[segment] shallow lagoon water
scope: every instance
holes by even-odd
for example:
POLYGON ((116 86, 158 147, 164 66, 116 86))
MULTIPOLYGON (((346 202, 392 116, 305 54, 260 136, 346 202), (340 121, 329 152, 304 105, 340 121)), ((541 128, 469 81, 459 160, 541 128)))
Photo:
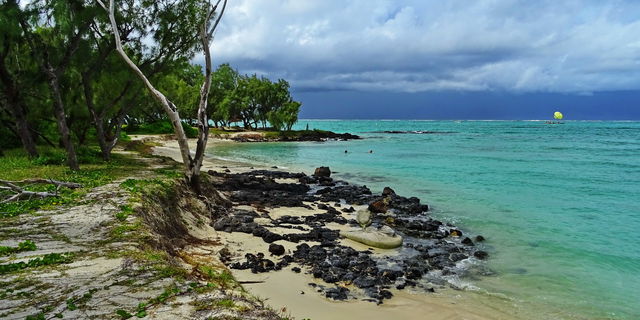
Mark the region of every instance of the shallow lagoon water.
POLYGON ((368 186, 378 192, 385 186, 391 186, 400 194, 419 197, 432 206, 434 216, 455 223, 471 233, 485 235, 491 255, 488 266, 496 275, 465 279, 481 292, 506 298, 530 309, 544 308, 559 318, 591 319, 596 318, 635 319, 640 317, 640 190, 640 122, 566 122, 552 126, 539 121, 374 121, 300 120, 297 130, 306 127, 359 134, 367 139, 352 141, 325 142, 220 144, 211 147, 210 156, 286 167, 291 170, 310 172, 319 165, 329 165, 337 177, 368 186), (428 134, 388 134, 380 131, 432 131, 428 134))

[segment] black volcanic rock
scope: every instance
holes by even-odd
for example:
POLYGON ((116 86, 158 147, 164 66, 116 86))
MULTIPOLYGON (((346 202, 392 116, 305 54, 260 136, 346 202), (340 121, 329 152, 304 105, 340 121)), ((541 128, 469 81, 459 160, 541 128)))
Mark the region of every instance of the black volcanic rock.
POLYGON ((273 254, 274 255, 280 255, 284 254, 285 250, 284 246, 278 244, 272 243, 269 246, 269 252, 273 254))

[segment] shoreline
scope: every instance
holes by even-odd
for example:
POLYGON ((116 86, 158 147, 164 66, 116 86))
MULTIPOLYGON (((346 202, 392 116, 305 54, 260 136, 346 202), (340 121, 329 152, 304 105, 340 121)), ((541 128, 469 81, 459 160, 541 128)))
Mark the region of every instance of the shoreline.
MULTIPOLYGON (((253 294, 265 299, 270 306, 277 310, 281 310, 299 318, 321 319, 325 318, 340 319, 349 319, 356 315, 373 319, 386 319, 391 316, 401 319, 422 319, 424 314, 430 314, 432 319, 530 319, 532 315, 525 315, 515 302, 498 297, 492 298, 496 303, 487 303, 486 294, 464 290, 456 290, 446 287, 437 289, 435 294, 412 290, 402 290, 390 289, 394 296, 379 306, 367 301, 351 300, 338 302, 332 301, 314 291, 307 283, 320 282, 309 274, 292 272, 289 267, 275 272, 253 274, 247 270, 230 270, 239 281, 259 282, 245 285, 246 289, 253 294)), ((217 232, 217 235, 227 247, 238 255, 260 251, 266 251, 265 243, 259 238, 236 232, 217 232)), ((215 170, 224 171, 228 174, 241 174, 256 169, 271 170, 268 165, 259 166, 227 160, 205 158, 202 171, 215 170)), ((166 140, 153 150, 154 154, 169 157, 180 162, 176 141, 166 140)), ((350 242, 350 246, 364 251, 368 246, 354 244, 351 240, 342 240, 341 243, 350 242)), ((234 141, 211 139, 211 145, 218 143, 238 143, 234 141)), ((283 242, 277 242, 283 244, 290 253, 296 246, 287 245, 283 242)))

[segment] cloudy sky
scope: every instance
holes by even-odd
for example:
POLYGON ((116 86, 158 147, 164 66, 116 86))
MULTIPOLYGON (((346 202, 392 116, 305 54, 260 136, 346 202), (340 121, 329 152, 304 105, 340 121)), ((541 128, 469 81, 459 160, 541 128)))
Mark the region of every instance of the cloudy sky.
POLYGON ((375 117, 393 117, 380 111, 391 108, 407 109, 409 113, 399 117, 456 118, 455 114, 441 115, 442 108, 452 107, 468 118, 481 117, 479 111, 511 110, 514 118, 527 118, 557 107, 577 108, 583 111, 582 118, 597 118, 596 110, 616 108, 630 117, 639 116, 640 94, 640 1, 511 1, 507 0, 449 1, 408 0, 402 1, 361 0, 231 0, 215 41, 213 51, 216 62, 229 62, 243 73, 258 73, 273 78, 285 78, 291 83, 295 96, 304 103, 303 117, 364 117, 375 110, 375 117), (527 101, 536 100, 536 107, 527 101), (608 104, 612 97, 618 102, 608 104), (620 97, 611 93, 621 92, 620 97))

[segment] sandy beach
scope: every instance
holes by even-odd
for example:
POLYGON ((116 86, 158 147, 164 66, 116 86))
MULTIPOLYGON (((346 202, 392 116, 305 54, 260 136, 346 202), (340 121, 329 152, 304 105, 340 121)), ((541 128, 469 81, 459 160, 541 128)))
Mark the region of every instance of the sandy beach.
MULTIPOLYGON (((533 315, 524 313, 515 302, 498 297, 489 297, 485 294, 463 290, 455 290, 448 287, 438 288, 435 293, 428 293, 418 289, 397 290, 392 288, 393 297, 380 305, 359 299, 350 299, 346 301, 333 301, 316 292, 310 282, 321 286, 322 281, 305 272, 295 273, 288 267, 278 271, 256 274, 248 270, 231 270, 233 274, 244 286, 250 293, 262 299, 273 308, 298 319, 388 319, 392 317, 396 319, 532 319, 533 315)), ((236 259, 248 253, 267 252, 268 245, 261 239, 250 234, 221 232, 208 228, 209 236, 220 240, 222 244, 219 249, 228 248, 236 259)), ((254 169, 274 169, 231 161, 225 161, 206 157, 202 171, 225 171, 231 174, 247 172, 254 169)), ((300 207, 272 208, 264 208, 271 220, 286 215, 306 216, 319 213, 317 208, 300 207)), ((159 141, 153 152, 157 155, 169 157, 180 162, 177 142, 171 140, 159 141)), ((368 246, 346 239, 340 239, 340 244, 359 250, 367 250, 368 246)), ((295 250, 295 244, 281 240, 274 243, 284 245, 286 252, 295 250)), ((349 227, 332 223, 327 225, 328 229, 339 230, 349 227)), ((393 254, 393 250, 375 249, 374 254, 393 254)), ((221 143, 238 143, 215 139, 209 143, 215 149, 215 145, 221 143)), ((295 232, 295 230, 278 230, 278 228, 269 228, 273 233, 295 232)), ((238 209, 255 209, 247 206, 237 206, 238 209)), ((142 135, 134 139, 145 139, 142 135)))

